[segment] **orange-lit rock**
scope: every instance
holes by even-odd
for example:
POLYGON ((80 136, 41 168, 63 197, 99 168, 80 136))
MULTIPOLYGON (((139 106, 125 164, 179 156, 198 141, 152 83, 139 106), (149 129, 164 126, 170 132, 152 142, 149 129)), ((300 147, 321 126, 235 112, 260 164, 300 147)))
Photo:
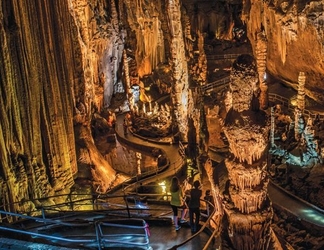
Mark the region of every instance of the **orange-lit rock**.
POLYGON ((306 72, 307 80, 305 87, 305 91, 307 95, 324 104, 324 96, 318 92, 323 88, 324 62, 323 61, 323 33, 324 29, 323 24, 323 5, 322 1, 262 1, 254 0, 252 1, 244 1, 243 8, 242 19, 247 25, 248 34, 252 47, 256 49, 257 35, 260 31, 264 30, 266 38, 268 42, 267 56, 267 71, 276 76, 284 80, 297 90, 298 88, 296 77, 300 71, 306 72))
POLYGON ((250 55, 241 55, 234 61, 231 73, 230 91, 232 92, 232 106, 229 110, 224 121, 224 132, 228 140, 231 155, 226 159, 225 164, 228 170, 230 183, 224 200, 225 212, 229 225, 227 230, 231 241, 235 249, 262 249, 268 244, 272 212, 267 195, 267 189, 268 181, 266 169, 267 162, 266 159, 268 140, 268 136, 270 125, 267 117, 265 113, 258 109, 259 102, 257 97, 259 82, 258 76, 256 72, 256 63, 250 55))

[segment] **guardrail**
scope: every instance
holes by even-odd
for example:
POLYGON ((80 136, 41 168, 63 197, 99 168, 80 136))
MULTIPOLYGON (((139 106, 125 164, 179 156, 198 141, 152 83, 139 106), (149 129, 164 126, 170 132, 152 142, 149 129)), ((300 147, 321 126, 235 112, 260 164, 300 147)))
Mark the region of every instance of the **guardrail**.
MULTIPOLYGON (((212 82, 202 86, 200 88, 202 92, 205 92, 218 89, 222 87, 226 87, 230 81, 230 76, 223 78, 212 82)), ((291 105, 289 99, 280 95, 273 93, 269 93, 268 97, 270 102, 277 103, 287 107, 288 111, 292 113, 295 111, 295 106, 291 105)), ((315 112, 308 109, 304 109, 303 111, 303 115, 307 118, 311 117, 312 119, 316 119, 316 118, 323 122, 324 118, 324 114, 320 114, 315 112)))
POLYGON ((218 224, 214 221, 213 217, 216 212, 215 205, 212 203, 208 201, 201 199, 200 200, 207 203, 213 208, 213 212, 209 215, 207 215, 207 219, 204 223, 202 227, 194 234, 184 241, 178 244, 177 244, 167 250, 175 250, 183 246, 192 240, 196 237, 206 229, 208 229, 212 232, 208 240, 204 246, 201 247, 203 247, 202 250, 207 250, 210 245, 215 239, 216 233, 219 232, 215 229, 210 227, 210 221, 213 221, 215 225, 216 224, 218 224))
MULTIPOLYGON (((293 113, 295 110, 295 106, 291 105, 289 99, 274 93, 269 93, 269 101, 280 104, 286 107, 287 107, 288 111, 293 113)), ((316 113, 315 111, 307 110, 309 109, 304 109, 303 111, 303 115, 307 118, 311 117, 313 119, 317 118, 321 121, 323 121, 324 119, 324 115, 322 114, 316 113)))
MULTIPOLYGON (((109 203, 109 199, 122 197, 127 205, 127 196, 108 196, 98 199, 87 198, 74 200, 77 205, 71 205, 71 202, 65 202, 51 206, 43 206, 39 208, 39 216, 32 216, 0 210, 0 214, 12 217, 16 217, 15 223, 7 223, 1 220, 0 230, 10 232, 21 235, 27 235, 33 238, 45 239, 53 242, 59 241, 63 244, 82 244, 86 246, 90 246, 100 250, 105 248, 114 244, 119 245, 125 244, 146 249, 151 249, 149 238, 150 234, 149 227, 145 219, 140 218, 136 218, 134 214, 130 217, 130 211, 133 210, 141 211, 146 210, 150 212, 151 208, 136 207, 136 203, 132 208, 128 205, 120 209, 120 204, 115 204, 109 203), (127 219, 119 219, 107 220, 106 216, 110 214, 117 216, 113 212, 127 211, 129 215, 127 219), (92 203, 93 210, 83 210, 71 211, 70 208, 79 208, 83 205, 87 206, 92 203), (87 234, 74 234, 74 231, 81 232, 86 230, 87 234), (57 230, 58 234, 53 234, 53 230, 57 230), (96 211, 92 217, 90 213, 96 211), (62 210, 66 207, 66 211, 62 210), (49 230, 47 235, 46 230, 49 230), (82 219, 84 215, 85 219, 82 219)), ((216 209, 209 215, 199 231, 181 243, 170 248, 175 249, 188 243, 207 228, 213 232, 209 237, 208 241, 203 249, 207 249, 214 239, 216 231, 209 226, 216 209)), ((213 207, 213 203, 200 199, 213 207)), ((57 195, 56 198, 60 196, 68 196, 66 195, 57 195)), ((81 196, 83 194, 74 194, 81 196)), ((47 197, 50 199, 55 197, 47 197)))
MULTIPOLYGON (((59 241, 67 243, 90 245, 98 249, 102 249, 113 244, 126 244, 147 249, 151 249, 149 245, 149 236, 150 234, 148 225, 144 219, 132 218, 108 220, 105 218, 108 212, 126 210, 130 216, 130 210, 141 210, 144 208, 126 205, 122 208, 118 207, 112 208, 112 205, 108 208, 96 210, 100 204, 91 198, 73 200, 74 206, 70 201, 50 206, 43 206, 39 208, 39 216, 32 216, 0 210, 1 219, 0 230, 14 233, 22 235, 27 235, 33 238, 37 238, 46 239, 52 241, 59 241), (78 210, 74 211, 73 209, 82 206, 88 207, 90 203, 94 210, 78 210), (63 232, 63 230, 65 235, 53 235, 51 231, 55 228, 63 232), (79 231, 86 230, 87 234, 80 234, 74 235, 68 232, 79 231), (2 218, 15 217, 10 220, 16 223, 8 223, 2 218), (123 232, 117 233, 117 230, 111 230, 111 228, 122 228, 123 232), (89 211, 97 211, 92 220, 89 211), (97 218, 99 212, 102 212, 102 218, 97 218), (45 234, 45 230, 49 230, 49 234, 45 234), (118 240, 118 237, 122 237, 124 240, 118 240), (79 220, 71 219, 76 216, 79 220), (33 225, 28 230, 29 225, 33 225), (82 219, 84 215, 86 219, 82 219), (64 212, 64 207, 67 210, 64 212)), ((48 197, 48 199, 69 196, 70 194, 65 195, 60 195, 53 197, 48 197)), ((105 200, 101 205, 108 203, 105 200)), ((124 197, 125 203, 127 203, 127 199, 124 197)), ((82 194, 76 194, 74 195, 82 196, 82 194)))
POLYGON ((231 60, 235 59, 239 56, 243 54, 231 54, 215 55, 209 55, 207 54, 206 56, 207 60, 221 60, 226 59, 231 60))
POLYGON ((224 87, 228 86, 229 81, 230 83, 230 78, 228 75, 227 77, 214 81, 200 87, 201 91, 206 92, 211 90, 215 90, 221 88, 219 87, 224 87))

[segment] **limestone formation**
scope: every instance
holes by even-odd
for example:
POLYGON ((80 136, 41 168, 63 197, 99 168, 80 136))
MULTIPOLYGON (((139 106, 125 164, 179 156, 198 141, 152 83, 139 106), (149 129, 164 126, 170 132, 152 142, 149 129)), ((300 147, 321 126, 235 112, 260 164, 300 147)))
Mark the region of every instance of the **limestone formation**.
POLYGON ((132 42, 136 44, 134 48, 136 50, 135 57, 137 65, 137 71, 140 78, 146 75, 151 74, 158 64, 165 62, 165 48, 163 28, 162 11, 161 2, 159 1, 153 4, 148 1, 141 0, 137 1, 129 0, 124 0, 127 14, 127 21, 130 28, 135 34, 135 38, 132 42))
MULTIPOLYGON (((71 187, 74 183, 73 176, 78 172, 76 150, 74 140, 73 111, 76 105, 73 101, 75 83, 83 80, 76 77, 82 72, 79 60, 73 60, 73 55, 80 55, 80 45, 73 46, 76 35, 76 28, 69 12, 67 4, 63 2, 55 4, 51 2, 25 1, 14 6, 13 2, 9 1, 1 5, 0 12, 2 19, 0 30, 0 70, 1 74, 0 107, 0 138, 1 194, 1 204, 44 197, 71 187), (51 18, 48 18, 47 12, 51 12, 51 18), (62 53, 52 53, 58 50, 62 53), (66 69, 70 64, 70 71, 66 69), (40 9, 44 10, 39 14, 40 9)), ((11 206, 8 211, 21 211, 17 202, 15 206, 11 206)))
MULTIPOLYGON (((78 163, 80 148, 76 144, 75 138, 87 138, 88 144, 83 145, 91 158, 92 171, 103 189, 107 189, 115 178, 115 171, 98 154, 94 147, 90 129, 91 119, 94 110, 101 110, 105 105, 109 105, 116 81, 116 74, 122 51, 118 42, 121 41, 120 33, 115 33, 111 25, 118 23, 116 12, 113 5, 111 16, 114 21, 108 22, 104 17, 105 4, 85 1, 58 2, 28 0, 18 4, 8 0, 0 9, 3 22, 0 34, 0 46, 1 96, 0 142, 1 148, 0 164, 2 169, 1 176, 2 187, 0 195, 3 203, 16 202, 50 196, 58 192, 68 193, 78 173, 78 163), (80 127, 86 128, 79 135, 80 127)), ((7 211, 23 211, 17 202, 16 206, 10 207, 7 211)))
POLYGON ((254 99, 254 93, 256 89, 258 78, 254 59, 248 55, 240 55, 233 64, 231 75, 230 90, 232 93, 232 107, 228 112, 224 121, 224 132, 228 140, 231 154, 225 161, 226 166, 228 170, 230 183, 228 190, 228 196, 224 198, 225 212, 229 224, 228 229, 228 233, 231 241, 235 249, 265 249, 269 241, 269 234, 272 212, 267 194, 268 179, 266 170, 267 166, 266 153, 268 145, 268 136, 270 125, 264 112, 253 110, 253 103, 258 101, 254 99))
POLYGON ((259 32, 257 36, 256 49, 255 54, 256 52, 257 71, 259 76, 260 92, 260 107, 265 110, 268 106, 268 87, 266 81, 266 72, 267 46, 267 42, 265 37, 264 32, 259 32))
MULTIPOLYGON (((305 87, 305 93, 310 96, 315 100, 323 104, 324 98, 322 94, 318 92, 318 88, 323 88, 323 83, 322 78, 324 74, 323 47, 323 2, 314 0, 310 1, 265 1, 251 0, 253 1, 243 1, 242 21, 246 23, 248 36, 253 48, 255 48, 258 41, 257 36, 263 29, 268 42, 267 47, 268 54, 267 61, 267 72, 282 79, 296 90, 299 88, 296 82, 296 76, 301 71, 307 72, 307 83, 305 87)), ((255 49, 253 54, 257 55, 255 49)))
POLYGON ((167 13, 168 17, 171 36, 170 51, 170 61, 172 66, 173 74, 173 80, 171 97, 174 110, 175 119, 178 125, 182 140, 186 142, 188 141, 188 119, 188 109, 189 95, 188 72, 188 68, 187 61, 185 55, 183 36, 181 20, 180 1, 178 0, 168 0, 167 3, 167 13))
MULTIPOLYGON (((89 193, 95 191, 106 192, 116 183, 117 175, 111 161, 107 160, 98 149, 93 126, 99 119, 103 124, 112 126, 114 119, 108 121, 99 115, 111 106, 115 94, 128 95, 132 111, 143 118, 144 108, 157 116, 158 122, 154 126, 162 128, 161 138, 170 132, 174 121, 177 126, 182 140, 206 153, 210 144, 218 144, 221 139, 219 118, 226 114, 223 124, 231 155, 225 160, 230 184, 223 197, 213 179, 210 160, 206 165, 218 211, 217 223, 223 214, 222 205, 229 227, 225 229, 235 249, 265 249, 269 239, 272 212, 267 195, 267 162, 265 156, 269 140, 269 130, 268 117, 258 107, 267 108, 266 87, 263 76, 266 70, 275 76, 281 77, 298 91, 298 109, 295 114, 295 124, 289 123, 294 139, 298 139, 300 156, 278 147, 278 155, 287 157, 286 162, 302 166, 323 162, 324 149, 317 140, 316 127, 322 124, 302 115, 306 94, 323 103, 323 3, 319 1, 243 1, 243 6, 236 1, 198 1, 196 6, 191 1, 169 0, 165 1, 155 0, 104 0, 29 0, 19 1, 7 0, 1 3, 0 12, 0 197, 4 210, 32 214, 36 207, 46 204, 55 205, 55 200, 45 198, 59 193, 67 194, 71 193, 82 166, 91 173, 91 187, 85 187, 89 193), (204 49, 206 36, 232 41, 234 25, 241 23, 233 18, 243 17, 257 60, 257 65, 251 56, 244 55, 238 58, 233 66, 226 107, 215 106, 208 108, 209 145, 202 147, 201 142, 206 134, 202 130, 205 117, 202 111, 203 101, 198 89, 189 89, 189 81, 203 86, 207 80, 207 59, 204 49), (131 99, 145 96, 143 77, 150 74, 159 67, 164 67, 164 75, 170 69, 171 80, 163 82, 160 77, 156 82, 161 94, 171 94, 172 106, 156 104, 151 112, 151 98, 142 110, 131 99), (197 60, 193 55, 197 46, 199 54, 193 74, 189 75, 187 62, 197 60), (295 79, 299 72, 307 72, 307 83, 304 74, 300 73, 297 86, 295 79), (38 198, 43 198, 42 204, 33 201, 38 198)), ((276 123, 272 120, 271 146, 275 146, 276 123)))
POLYGON ((297 108, 302 112, 304 111, 305 107, 305 85, 306 77, 304 72, 299 72, 298 81, 298 85, 297 102, 297 108))

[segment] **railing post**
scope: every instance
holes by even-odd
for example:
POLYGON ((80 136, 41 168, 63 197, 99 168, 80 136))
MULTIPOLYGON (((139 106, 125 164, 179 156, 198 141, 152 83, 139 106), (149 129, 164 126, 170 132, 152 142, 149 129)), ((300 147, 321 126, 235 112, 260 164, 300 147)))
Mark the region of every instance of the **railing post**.
POLYGON ((42 217, 43 218, 45 222, 44 222, 46 225, 46 221, 45 218, 46 220, 45 214, 43 206, 41 209, 42 217))
POLYGON ((127 197, 124 193, 124 199, 126 206, 128 217, 129 219, 131 217, 128 203, 127 197))
POLYGON ((100 224, 100 222, 95 222, 95 227, 96 237, 98 248, 98 250, 101 250, 102 249, 101 244, 101 237, 99 233, 101 230, 99 230, 100 224))

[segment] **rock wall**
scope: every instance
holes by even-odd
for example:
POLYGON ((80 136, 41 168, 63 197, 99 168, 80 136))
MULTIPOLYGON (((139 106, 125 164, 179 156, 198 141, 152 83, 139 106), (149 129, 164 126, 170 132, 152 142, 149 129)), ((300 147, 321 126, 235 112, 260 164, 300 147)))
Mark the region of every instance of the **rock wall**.
MULTIPOLYGON (((74 182, 73 177, 77 172, 77 165, 74 138, 73 115, 74 106, 73 101, 73 83, 78 78, 82 81, 82 69, 80 60, 74 60, 74 57, 80 58, 80 49, 75 38, 77 30, 65 2, 55 3, 51 1, 42 2, 31 0, 27 0, 23 2, 9 1, 3 2, 0 9, 1 23, 0 30, 0 69, 1 73, 0 84, 1 115, 0 124, 0 159, 2 192, 0 196, 9 198, 9 200, 1 199, 4 203, 43 197, 72 186, 74 182)), ((20 210, 20 205, 16 204, 15 209, 20 210)))
POLYGON ((93 173, 104 191, 113 181, 115 172, 97 151, 92 138, 90 128, 92 113, 109 104, 110 98, 116 89, 116 76, 120 61, 123 32, 119 30, 117 12, 118 6, 114 6, 115 1, 101 3, 96 1, 63 1, 55 2, 48 0, 41 1, 27 0, 22 2, 8 0, 3 2, 0 8, 0 69, 1 73, 0 82, 0 171, 2 205, 12 202, 21 202, 5 209, 17 211, 32 210, 34 205, 28 203, 28 207, 21 201, 49 196, 57 192, 68 192, 73 185, 78 172, 78 160, 80 148, 85 148, 89 157, 89 164, 93 165, 93 173), (75 138, 88 143, 81 143, 77 148, 75 138))
POLYGON ((248 36, 253 48, 256 48, 257 35, 260 31, 264 31, 268 42, 267 65, 267 71, 273 75, 283 80, 291 86, 297 89, 297 80, 299 72, 305 72, 307 79, 305 90, 307 95, 323 104, 324 102, 324 96, 319 92, 324 86, 324 62, 323 60, 324 46, 323 30, 324 31, 323 1, 278 1, 274 0, 268 1, 246 0, 243 4, 243 8, 242 19, 247 25, 248 36))

